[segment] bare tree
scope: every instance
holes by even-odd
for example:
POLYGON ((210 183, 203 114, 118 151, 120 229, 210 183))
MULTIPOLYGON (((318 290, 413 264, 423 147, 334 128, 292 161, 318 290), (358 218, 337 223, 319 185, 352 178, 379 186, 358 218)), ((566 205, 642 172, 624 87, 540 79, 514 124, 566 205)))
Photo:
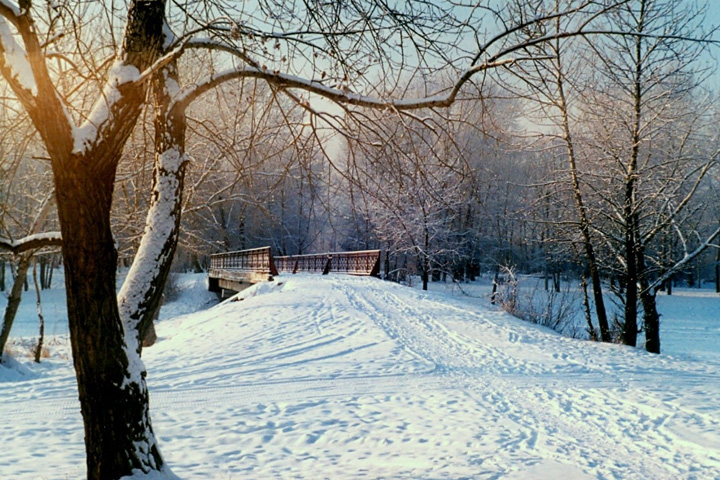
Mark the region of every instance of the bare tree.
MULTIPOLYGON (((533 119, 551 131, 540 133, 542 137, 556 138, 563 147, 566 167, 556 173, 562 182, 566 182, 570 185, 576 218, 574 222, 580 235, 582 250, 586 260, 592 288, 595 311, 598 323, 599 337, 604 342, 612 341, 601 281, 601 267, 596 253, 598 240, 592 234, 593 227, 581 178, 578 156, 583 154, 576 141, 574 129, 577 122, 572 115, 572 110, 577 108, 572 102, 579 95, 573 95, 575 86, 581 82, 586 66, 581 52, 576 51, 580 46, 561 38, 556 38, 551 41, 532 46, 528 53, 543 58, 539 61, 520 65, 518 69, 510 72, 515 82, 508 82, 508 86, 517 96, 526 98, 537 106, 533 119), (527 90, 520 92, 512 87, 517 82, 527 90), (575 56, 575 61, 568 60, 575 56)), ((563 30, 562 17, 557 17, 547 29, 552 32, 558 33, 563 30)), ((559 12, 566 2, 561 0, 555 0, 554 9, 559 12)), ((527 12, 528 5, 519 6, 519 12, 527 12)), ((547 30, 539 30, 536 35, 545 35, 547 30)))
MULTIPOLYGON (((587 113, 588 119, 596 126, 594 148, 599 158, 604 158, 615 170, 614 188, 619 195, 609 195, 609 211, 613 211, 618 234, 605 235, 606 242, 619 258, 624 284, 622 339, 628 345, 636 345, 638 330, 638 302, 642 304, 647 351, 660 352, 659 319, 655 300, 657 277, 651 265, 652 243, 664 231, 683 233, 678 228, 692 198, 716 160, 715 155, 704 156, 693 148, 694 132, 703 120, 703 107, 692 98, 700 74, 693 74, 691 67, 704 48, 704 43, 687 41, 699 28, 704 10, 663 0, 638 0, 624 5, 608 18, 614 28, 634 34, 607 38, 593 49, 600 67, 595 77, 597 92, 587 113), (597 123, 598 117, 618 120, 597 123), (662 142, 669 132, 674 141, 662 142)), ((668 270, 676 270, 700 252, 718 233, 713 232, 695 249, 688 248, 680 261, 668 270)))
MULTIPOLYGON (((639 304, 643 307, 646 349, 659 353, 659 315, 654 301, 658 285, 702 251, 718 233, 712 230, 698 242, 691 241, 697 231, 692 225, 693 199, 716 160, 716 154, 698 148, 698 134, 707 120, 707 106, 696 93, 703 71, 695 63, 706 44, 700 34, 694 41, 704 10, 671 1, 628 1, 608 16, 607 31, 615 31, 617 35, 587 38, 583 44, 570 43, 560 38, 533 47, 536 57, 547 56, 542 61, 519 66, 513 73, 527 85, 542 116, 552 122, 555 129, 552 133, 563 144, 567 161, 567 182, 571 187, 583 252, 589 267, 600 334, 604 342, 612 339, 603 300, 600 270, 622 278, 623 319, 619 326, 622 342, 633 346, 637 343, 639 304), (660 259, 659 239, 680 235, 684 248, 680 257, 660 259), (602 259, 597 253, 605 251, 607 255, 602 259)), ((555 33, 563 29, 558 17, 553 26, 555 33)), ((555 2, 555 8, 560 9, 563 2, 555 2)))

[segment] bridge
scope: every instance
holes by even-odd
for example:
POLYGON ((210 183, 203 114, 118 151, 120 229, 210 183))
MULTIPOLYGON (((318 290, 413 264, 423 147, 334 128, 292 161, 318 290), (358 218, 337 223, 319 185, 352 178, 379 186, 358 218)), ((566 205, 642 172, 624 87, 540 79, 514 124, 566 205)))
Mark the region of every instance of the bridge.
POLYGON ((380 266, 380 250, 370 250, 346 252, 334 252, 300 255, 273 257, 270 246, 232 252, 214 254, 210 256, 209 285, 209 290, 225 296, 227 291, 238 292, 256 283, 273 280, 274 276, 278 276, 281 272, 294 274, 300 272, 325 274, 332 273, 338 273, 363 276, 379 276, 380 266))

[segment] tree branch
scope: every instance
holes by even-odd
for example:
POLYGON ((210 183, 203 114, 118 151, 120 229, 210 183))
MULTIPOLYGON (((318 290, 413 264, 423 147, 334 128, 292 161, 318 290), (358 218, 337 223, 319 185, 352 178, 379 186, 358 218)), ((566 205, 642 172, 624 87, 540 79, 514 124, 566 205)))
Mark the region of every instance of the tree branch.
POLYGON ((60 232, 49 232, 47 233, 30 235, 18 240, 13 240, 6 238, 0 237, 0 249, 8 250, 14 254, 19 254, 31 250, 52 246, 62 246, 62 240, 60 232))

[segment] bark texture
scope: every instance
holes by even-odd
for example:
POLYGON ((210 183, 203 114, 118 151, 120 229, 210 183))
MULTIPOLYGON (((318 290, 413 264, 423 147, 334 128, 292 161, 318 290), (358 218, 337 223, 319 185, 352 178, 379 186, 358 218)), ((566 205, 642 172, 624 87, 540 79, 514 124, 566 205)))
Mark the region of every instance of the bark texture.
MULTIPOLYGON (((130 82, 117 87, 121 98, 110 106, 108 121, 98 126, 98 134, 78 150, 71 149, 76 146, 67 140, 50 148, 57 198, 58 212, 63 240, 63 253, 70 334, 84 426, 87 461, 87 478, 93 480, 115 479, 141 471, 162 470, 163 464, 149 419, 149 401, 144 368, 139 359, 139 346, 134 342, 135 332, 128 335, 120 319, 116 296, 115 275, 117 264, 117 254, 110 226, 110 211, 116 170, 122 150, 145 101, 146 87, 130 82)), ((150 66, 160 51, 164 5, 163 1, 133 1, 130 6, 124 42, 117 61, 121 67, 135 67, 139 72, 150 66)), ((36 124, 58 123, 51 115, 58 113, 50 109, 35 113, 40 116, 36 124)))

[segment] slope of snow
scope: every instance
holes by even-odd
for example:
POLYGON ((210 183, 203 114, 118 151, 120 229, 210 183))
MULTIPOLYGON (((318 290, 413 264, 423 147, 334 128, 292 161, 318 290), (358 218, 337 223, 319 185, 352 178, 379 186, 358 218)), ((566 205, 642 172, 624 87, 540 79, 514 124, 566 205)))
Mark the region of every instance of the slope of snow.
MULTIPOLYGON (((568 339, 487 308, 481 300, 421 292, 366 277, 279 276, 275 282, 259 284, 204 312, 170 318, 158 324, 159 343, 145 351, 155 431, 172 470, 183 479, 301 478, 548 479, 720 479, 720 362, 709 356, 701 361, 685 356, 653 355, 626 347, 568 339)), ((7 479, 74 479, 84 477, 83 433, 70 361, 52 358, 39 367, 24 367, 28 374, 0 375, 0 416, 13 419, 0 427, 5 447, 0 473, 7 479)), ((203 303, 200 290, 182 304, 203 303)))

